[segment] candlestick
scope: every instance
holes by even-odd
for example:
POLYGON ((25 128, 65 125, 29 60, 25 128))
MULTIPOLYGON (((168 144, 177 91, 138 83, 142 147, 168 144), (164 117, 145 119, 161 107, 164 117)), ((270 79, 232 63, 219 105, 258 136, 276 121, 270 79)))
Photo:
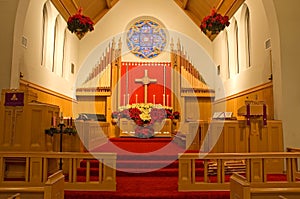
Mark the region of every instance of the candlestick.
POLYGON ((163 94, 163 106, 165 106, 165 94, 163 94))
POLYGON ((169 107, 169 95, 167 95, 167 107, 169 107))
POLYGON ((153 95, 153 104, 155 104, 155 95, 153 95))
POLYGON ((72 126, 72 116, 70 119, 70 126, 72 126))
POLYGON ((137 105, 138 101, 138 94, 136 94, 136 101, 135 99, 137 105))

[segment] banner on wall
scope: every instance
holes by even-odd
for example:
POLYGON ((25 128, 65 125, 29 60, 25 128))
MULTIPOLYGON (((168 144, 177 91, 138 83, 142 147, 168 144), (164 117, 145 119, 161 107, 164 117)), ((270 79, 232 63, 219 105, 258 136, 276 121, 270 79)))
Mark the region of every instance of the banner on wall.
POLYGON ((171 63, 167 62, 122 62, 121 73, 121 88, 120 95, 121 93, 120 105, 123 106, 128 104, 141 103, 148 103, 159 104, 167 106, 171 106, 171 63))

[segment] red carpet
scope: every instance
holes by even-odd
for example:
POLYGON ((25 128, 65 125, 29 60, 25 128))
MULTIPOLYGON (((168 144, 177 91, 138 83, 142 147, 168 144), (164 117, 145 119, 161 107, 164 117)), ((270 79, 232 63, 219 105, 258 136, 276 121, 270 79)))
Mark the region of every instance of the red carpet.
MULTIPOLYGON (((126 198, 130 199, 137 198, 163 198, 184 199, 188 198, 219 199, 225 199, 230 197, 229 191, 211 192, 178 192, 178 160, 177 162, 178 154, 186 151, 173 142, 171 138, 151 138, 147 139, 131 138, 113 138, 107 143, 93 150, 96 152, 113 152, 117 153, 117 192, 85 191, 65 191, 65 199, 96 199, 100 198, 115 199, 126 198)), ((86 166, 86 162, 82 161, 77 172, 78 177, 77 181, 85 181, 86 166)), ((91 161, 91 180, 97 180, 98 172, 98 165, 97 161, 91 161)), ((200 168, 200 174, 203 173, 200 168)), ((202 164, 200 161, 198 164, 202 164)))
MULTIPOLYGON (((152 138, 148 139, 130 138, 115 138, 94 150, 96 152, 117 152, 117 192, 85 191, 65 191, 65 199, 106 199, 117 199, 126 198, 130 199, 139 198, 147 198, 184 199, 188 198, 215 199, 229 199, 230 195, 229 191, 184 192, 178 192, 178 160, 177 162, 178 153, 184 152, 184 149, 180 148, 177 144, 173 143, 171 138, 152 138)), ((78 177, 77 181, 85 181, 86 166, 86 162, 82 161, 77 172, 78 177)), ((91 181, 98 180, 98 161, 91 161, 91 181)), ((196 175, 199 182, 203 177, 202 161, 198 161, 196 165, 197 170, 196 175)), ((210 176, 211 183, 212 182, 216 181, 216 176, 210 176)), ((274 180, 282 179, 282 176, 273 176, 274 180)), ((226 176, 228 182, 230 176, 226 176)))

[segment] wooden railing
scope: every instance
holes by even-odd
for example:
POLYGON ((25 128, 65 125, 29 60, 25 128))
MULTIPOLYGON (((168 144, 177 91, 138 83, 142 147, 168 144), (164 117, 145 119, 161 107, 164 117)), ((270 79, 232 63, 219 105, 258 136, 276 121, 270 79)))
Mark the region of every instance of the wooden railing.
POLYGON ((48 152, 0 152, 0 187, 12 187, 23 186, 40 187, 45 185, 49 175, 56 172, 53 165, 56 165, 57 171, 60 160, 63 162, 64 175, 66 176, 66 180, 64 184, 65 189, 70 190, 99 190, 116 191, 116 154, 112 153, 95 153, 91 154, 87 153, 76 153, 62 152, 63 153, 48 152), (90 178, 90 161, 95 159, 99 161, 99 174, 97 180, 90 178), (83 178, 82 182, 78 182, 77 169, 81 160, 86 160, 86 174, 83 178))
POLYGON ((85 151, 89 151, 102 144, 107 142, 109 135, 110 124, 107 122, 90 121, 76 120, 75 122, 78 135, 81 139, 81 144, 84 145, 80 148, 85 148, 85 151))
POLYGON ((43 185, 45 186, 36 186, 38 185, 32 186, 26 186, 25 184, 21 186, 15 186, 0 187, 0 198, 15 199, 20 199, 22 194, 23 198, 34 198, 55 199, 63 199, 64 197, 64 176, 62 170, 60 170, 48 177, 47 182, 43 185), (9 197, 6 196, 9 195, 9 197), (15 193, 17 194, 12 194, 15 193))
POLYGON ((233 199, 251 199, 266 198, 289 199, 295 199, 300 197, 300 184, 296 182, 284 183, 264 183, 262 187, 262 183, 251 183, 247 181, 245 177, 236 173, 234 173, 230 178, 230 198, 233 199))
MULTIPOLYGON (((268 153, 212 153, 204 155, 205 154, 191 153, 179 154, 179 167, 178 190, 183 191, 217 190, 229 190, 229 181, 228 179, 230 175, 226 175, 228 171, 226 171, 226 163, 234 161, 240 162, 241 160, 244 164, 244 170, 242 174, 248 182, 252 183, 252 182, 264 184, 266 182, 270 183, 267 178, 268 174, 283 174, 285 183, 296 183, 298 171, 297 161, 300 157, 300 152, 270 152, 268 153), (211 161, 215 163, 215 168, 214 177, 210 172, 211 161), (286 169, 279 172, 277 168, 283 168, 282 165, 285 160, 286 169), (198 174, 201 167, 203 174, 198 174)), ((280 183, 276 182, 279 186, 280 183)))

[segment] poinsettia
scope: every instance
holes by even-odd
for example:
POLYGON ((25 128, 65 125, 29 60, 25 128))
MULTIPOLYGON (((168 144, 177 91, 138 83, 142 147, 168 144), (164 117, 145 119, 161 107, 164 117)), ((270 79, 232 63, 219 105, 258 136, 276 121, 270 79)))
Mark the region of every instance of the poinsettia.
POLYGON ((211 14, 205 17, 204 17, 201 23, 200 27, 202 31, 206 34, 209 30, 213 34, 219 33, 221 31, 227 26, 231 25, 230 24, 228 16, 222 16, 221 14, 217 13, 215 9, 212 9, 211 14))
POLYGON ((72 33, 75 32, 84 32, 93 31, 94 29, 93 25, 94 25, 93 21, 88 17, 83 15, 82 12, 82 8, 79 8, 77 13, 74 15, 69 17, 68 21, 67 22, 68 28, 72 33))

